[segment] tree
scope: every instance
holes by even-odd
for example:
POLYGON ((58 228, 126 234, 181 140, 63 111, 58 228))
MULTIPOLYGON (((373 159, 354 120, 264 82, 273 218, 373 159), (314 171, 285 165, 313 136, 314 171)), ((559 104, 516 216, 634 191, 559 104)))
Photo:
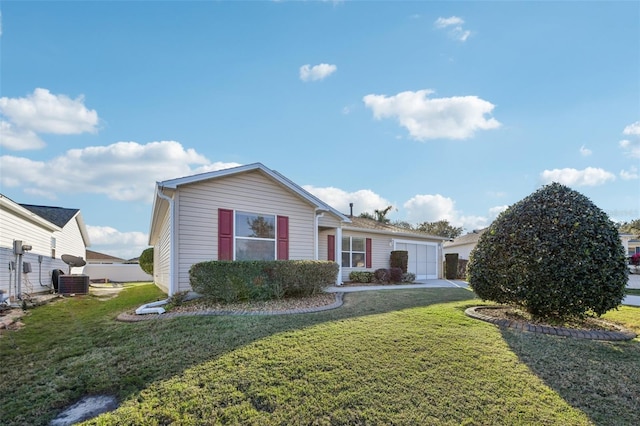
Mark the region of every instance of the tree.
POLYGON ((149 248, 145 249, 142 253, 139 258, 139 264, 142 270, 146 273, 153 276, 154 258, 154 251, 153 246, 149 248))
POLYGON ((640 219, 636 219, 629 222, 623 222, 619 223, 618 228, 621 233, 628 233, 633 235, 636 237, 640 237, 640 219))
POLYGON ((383 223, 389 223, 390 219, 386 218, 386 216, 393 206, 389 205, 385 209, 379 210, 374 210, 374 213, 377 221, 383 223))
POLYGON ((441 220, 433 222, 423 222, 417 226, 417 230, 433 235, 445 237, 452 239, 457 237, 461 235, 463 231, 463 227, 455 227, 451 225, 447 220, 441 220))
POLYGON ((513 205, 503 212, 482 235, 471 255, 467 268, 469 285, 481 299, 520 306, 537 318, 557 318, 582 317, 594 314, 599 316, 619 305, 624 297, 628 274, 624 251, 616 226, 604 212, 583 195, 560 184, 554 183, 544 187, 513 205))
POLYGON ((357 217, 361 218, 375 220, 375 218, 371 213, 365 212, 363 212, 357 217))

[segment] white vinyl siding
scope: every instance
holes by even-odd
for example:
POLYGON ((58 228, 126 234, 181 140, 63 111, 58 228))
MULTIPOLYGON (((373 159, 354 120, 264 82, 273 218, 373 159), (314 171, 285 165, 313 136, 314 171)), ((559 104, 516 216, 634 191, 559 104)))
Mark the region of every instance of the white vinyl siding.
MULTIPOLYGON (((352 268, 344 267, 342 269, 342 281, 349 281, 349 273, 352 271, 370 271, 372 272, 380 268, 389 268, 390 264, 391 238, 389 235, 381 234, 370 234, 365 232, 345 231, 343 233, 343 238, 349 237, 358 238, 371 238, 372 254, 372 259, 371 268, 361 267, 356 267, 352 268)), ((341 260, 342 253, 336 253, 336 259, 339 263, 341 260)))
MULTIPOLYGON (((56 239, 56 258, 60 259, 63 254, 69 254, 73 256, 81 257, 86 260, 86 249, 78 223, 75 216, 63 227, 62 231, 53 232, 52 236, 56 239)), ((71 273, 82 273, 82 267, 78 268, 72 268, 71 273)), ((48 256, 51 256, 51 239, 49 239, 49 251, 48 256)), ((65 269, 65 273, 69 272, 65 269)))
MULTIPOLYGON (((65 274, 69 272, 69 268, 60 258, 62 254, 86 257, 86 249, 78 223, 75 217, 68 222, 62 230, 52 224, 46 226, 47 222, 17 205, 13 204, 17 210, 7 210, 0 207, 0 264, 4 267, 0 268, 0 289, 9 292, 9 281, 15 289, 14 276, 8 269, 9 262, 16 262, 17 258, 13 251, 13 240, 21 240, 24 245, 29 245, 33 248, 22 256, 23 263, 30 263, 32 272, 28 274, 22 274, 22 291, 28 293, 36 293, 50 290, 52 270, 61 269, 65 274), (56 259, 51 259, 52 237, 56 239, 56 259)), ((73 268, 72 273, 80 273, 83 268, 73 268)), ((13 288, 10 292, 13 296, 13 288)))
POLYGON ((158 241, 154 247, 154 282, 164 291, 168 293, 169 291, 170 279, 170 258, 171 254, 170 227, 169 223, 170 215, 167 209, 163 218, 162 219, 158 241))
POLYGON ((218 240, 217 229, 219 208, 248 212, 257 212, 264 214, 287 216, 289 220, 289 260, 313 259, 315 252, 315 208, 288 189, 257 171, 245 173, 184 185, 178 188, 179 199, 177 203, 178 249, 178 291, 189 290, 190 286, 188 273, 192 264, 204 261, 218 260, 218 240))

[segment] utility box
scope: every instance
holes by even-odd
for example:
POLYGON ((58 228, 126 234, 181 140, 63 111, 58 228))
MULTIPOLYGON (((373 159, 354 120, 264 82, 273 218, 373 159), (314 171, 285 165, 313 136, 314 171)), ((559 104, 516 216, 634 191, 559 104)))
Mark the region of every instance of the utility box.
POLYGON ((88 294, 89 290, 89 285, 90 279, 89 275, 59 275, 58 280, 58 293, 63 295, 78 294, 88 294))

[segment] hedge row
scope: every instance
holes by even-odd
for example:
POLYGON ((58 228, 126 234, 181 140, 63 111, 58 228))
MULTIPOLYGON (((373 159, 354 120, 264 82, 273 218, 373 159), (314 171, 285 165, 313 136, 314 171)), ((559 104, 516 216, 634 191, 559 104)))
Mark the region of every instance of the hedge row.
POLYGON ((383 268, 378 269, 373 272, 369 271, 352 271, 349 275, 349 280, 353 282, 364 283, 378 283, 382 284, 406 282, 411 283, 415 281, 415 274, 411 273, 403 273, 401 268, 393 267, 388 269, 383 268))
POLYGON ((326 261, 287 260, 285 261, 213 261, 203 262, 192 265, 189 272, 191 286, 194 291, 212 299, 228 303, 238 301, 279 299, 289 297, 302 297, 320 293, 324 287, 335 283, 339 269, 338 263, 326 261))

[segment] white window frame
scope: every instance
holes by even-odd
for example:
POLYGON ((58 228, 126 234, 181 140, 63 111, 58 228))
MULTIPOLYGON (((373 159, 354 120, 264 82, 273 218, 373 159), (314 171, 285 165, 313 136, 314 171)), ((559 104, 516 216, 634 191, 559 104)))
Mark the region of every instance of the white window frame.
MULTIPOLYGON (((238 256, 238 240, 247 241, 260 241, 271 242, 273 245, 273 260, 277 259, 277 215, 273 214, 258 213, 240 210, 234 210, 234 214, 233 218, 234 222, 233 226, 234 248, 234 260, 237 260, 238 256), (249 215, 258 217, 273 218, 274 230, 273 238, 253 237, 237 236, 238 228, 238 214, 245 215, 249 215)), ((255 259, 246 259, 250 261, 255 259)))
POLYGON ((366 237, 352 236, 343 236, 342 240, 349 238, 349 245, 348 250, 345 250, 344 242, 341 246, 341 250, 340 254, 341 258, 340 263, 341 267, 348 268, 366 268, 366 255, 367 257, 366 248, 366 237), (363 243, 364 249, 363 251, 356 251, 352 250, 353 246, 353 239, 361 239, 363 243), (363 266, 353 265, 353 254, 363 254, 363 266), (344 265, 344 253, 349 253, 349 265, 344 265))

